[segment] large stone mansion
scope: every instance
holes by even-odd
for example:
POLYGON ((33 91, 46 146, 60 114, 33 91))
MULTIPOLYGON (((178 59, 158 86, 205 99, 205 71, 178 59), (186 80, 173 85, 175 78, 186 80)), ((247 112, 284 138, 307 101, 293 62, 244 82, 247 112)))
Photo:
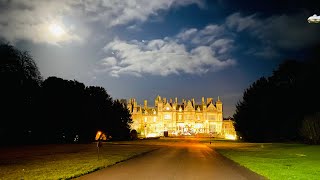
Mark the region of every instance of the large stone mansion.
POLYGON ((194 99, 188 100, 183 99, 179 103, 177 98, 168 100, 159 96, 157 96, 154 102, 154 107, 148 106, 147 100, 144 100, 144 105, 138 105, 136 100, 132 98, 128 100, 127 107, 131 114, 133 122, 131 125, 131 129, 135 129, 140 137, 167 136, 188 135, 211 136, 216 136, 230 138, 235 138, 236 136, 232 120, 223 120, 223 105, 218 96, 216 103, 212 98, 205 98, 203 96, 200 104, 196 104, 194 99))

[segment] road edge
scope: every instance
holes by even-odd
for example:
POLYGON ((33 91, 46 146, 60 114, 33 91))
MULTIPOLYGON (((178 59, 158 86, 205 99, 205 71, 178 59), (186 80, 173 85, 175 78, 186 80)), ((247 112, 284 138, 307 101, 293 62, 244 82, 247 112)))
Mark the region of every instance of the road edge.
POLYGON ((232 166, 232 168, 237 169, 238 172, 239 170, 239 173, 248 179, 257 180, 268 180, 268 178, 259 174, 248 168, 229 158, 218 152, 214 147, 210 147, 206 145, 208 148, 212 149, 214 153, 218 154, 220 158, 222 158, 226 163, 227 161, 228 165, 232 166))
POLYGON ((139 157, 147 154, 157 150, 161 148, 162 147, 158 147, 153 149, 152 149, 148 151, 140 153, 141 154, 137 154, 126 159, 121 160, 114 163, 106 166, 104 167, 98 167, 94 169, 91 171, 87 172, 83 174, 77 175, 67 178, 65 179, 68 180, 75 179, 85 175, 87 175, 100 170, 110 167, 123 162, 139 157))

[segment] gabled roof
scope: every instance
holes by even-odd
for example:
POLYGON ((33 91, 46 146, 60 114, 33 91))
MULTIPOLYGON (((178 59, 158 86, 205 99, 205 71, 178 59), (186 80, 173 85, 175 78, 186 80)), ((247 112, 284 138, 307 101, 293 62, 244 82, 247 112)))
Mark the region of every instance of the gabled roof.
POLYGON ((157 113, 157 109, 153 108, 146 108, 148 109, 144 109, 142 110, 142 114, 147 115, 154 115, 154 111, 155 112, 157 113))
POLYGON ((216 110, 216 108, 211 102, 207 107, 207 110, 214 110, 212 111, 216 110))
POLYGON ((170 111, 171 109, 172 111, 172 107, 170 103, 166 103, 163 108, 164 108, 165 111, 168 107, 170 111))
POLYGON ((201 112, 203 110, 203 106, 201 105, 196 105, 195 107, 196 111, 200 110, 201 112))
POLYGON ((187 102, 186 108, 185 106, 185 110, 188 110, 191 111, 189 110, 194 111, 194 106, 193 108, 192 104, 190 100, 187 102))
POLYGON ((182 111, 184 111, 184 105, 177 105, 177 108, 178 112, 181 107, 182 111))

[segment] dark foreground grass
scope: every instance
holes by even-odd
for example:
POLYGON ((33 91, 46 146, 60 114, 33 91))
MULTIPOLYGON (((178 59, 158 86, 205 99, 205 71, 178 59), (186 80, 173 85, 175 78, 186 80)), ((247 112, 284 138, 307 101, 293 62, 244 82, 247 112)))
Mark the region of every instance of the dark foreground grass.
POLYGON ((0 179, 18 179, 69 179, 83 175, 117 163, 155 149, 155 146, 131 145, 122 145, 104 144, 100 150, 99 160, 96 145, 97 144, 70 144, 66 145, 46 145, 38 146, 18 147, 4 148, 0 149, 0 179))
POLYGON ((315 146, 300 144, 280 144, 276 143, 264 144, 238 143, 222 142, 215 142, 211 147, 215 148, 219 153, 248 168, 255 172, 273 180, 283 179, 298 179, 313 180, 320 179, 320 146, 315 146))

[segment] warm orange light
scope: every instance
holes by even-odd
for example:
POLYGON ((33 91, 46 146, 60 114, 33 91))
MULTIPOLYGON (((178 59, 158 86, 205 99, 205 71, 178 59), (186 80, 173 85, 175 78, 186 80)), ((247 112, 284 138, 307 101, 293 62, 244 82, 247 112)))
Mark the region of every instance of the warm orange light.
POLYGON ((157 134, 155 133, 150 133, 145 136, 148 138, 153 137, 157 137, 157 134))
POLYGON ((101 136, 102 132, 100 131, 99 130, 96 134, 95 140, 99 140, 101 136))
POLYGON ((236 135, 226 134, 225 137, 225 139, 232 140, 236 140, 237 139, 236 135))

